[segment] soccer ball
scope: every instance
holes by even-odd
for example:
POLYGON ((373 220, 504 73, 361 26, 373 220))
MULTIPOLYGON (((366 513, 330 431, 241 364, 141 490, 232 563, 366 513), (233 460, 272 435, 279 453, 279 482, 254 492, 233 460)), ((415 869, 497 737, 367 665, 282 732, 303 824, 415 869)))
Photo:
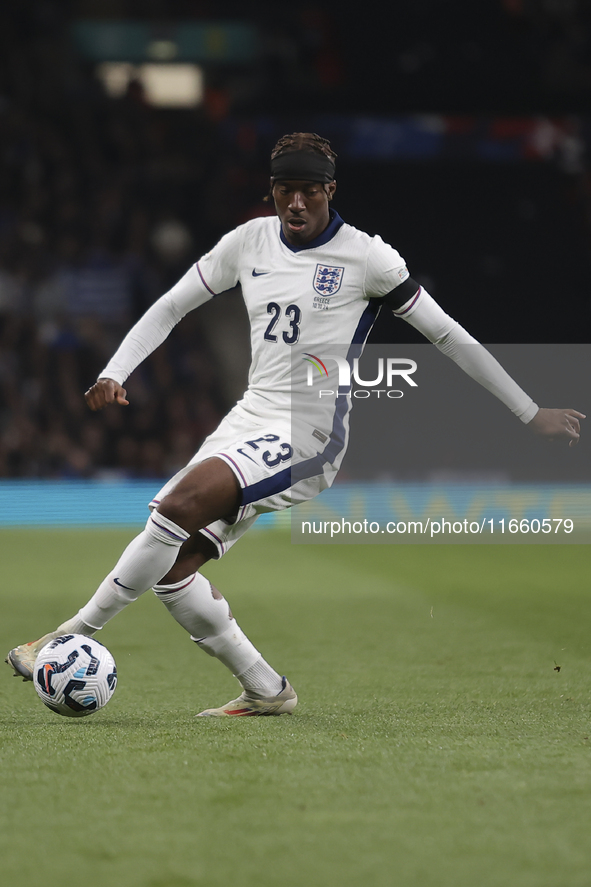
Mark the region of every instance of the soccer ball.
POLYGON ((106 647, 94 639, 78 634, 69 634, 57 638, 45 645, 38 654, 34 667, 34 683, 36 691, 46 706, 56 713, 70 717, 82 717, 97 711, 106 705, 115 691, 117 680, 117 670, 113 657, 106 647))

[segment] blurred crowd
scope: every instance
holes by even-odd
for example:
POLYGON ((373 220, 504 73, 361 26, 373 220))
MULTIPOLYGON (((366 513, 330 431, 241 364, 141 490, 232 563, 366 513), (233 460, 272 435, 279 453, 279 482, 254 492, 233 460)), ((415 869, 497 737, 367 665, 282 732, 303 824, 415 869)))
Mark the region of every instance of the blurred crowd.
POLYGON ((213 83, 200 110, 182 113, 148 108, 139 84, 132 82, 122 99, 107 98, 91 69, 76 58, 67 38, 68 4, 37 0, 1 6, 0 15, 1 76, 0 100, 0 476, 86 477, 110 472, 129 477, 164 476, 182 466, 232 403, 220 382, 219 361, 203 323, 191 316, 132 378, 127 416, 115 408, 97 418, 86 409, 82 393, 92 384, 132 322, 228 229, 253 214, 269 211, 261 201, 269 185, 264 169, 242 152, 239 163, 219 141, 219 125, 227 110, 224 95, 213 83))
POLYGON ((129 325, 194 262, 214 226, 205 209, 216 170, 214 134, 206 119, 183 120, 150 114, 134 91, 117 103, 93 94, 93 82, 57 106, 64 82, 59 69, 47 64, 42 48, 28 54, 26 77, 13 57, 12 100, 3 107, 0 142, 3 158, 0 213, 0 476, 87 476, 110 466, 130 476, 162 475, 185 461, 199 440, 214 427, 224 409, 212 377, 207 344, 196 325, 190 343, 185 330, 170 347, 154 356, 133 385, 150 387, 150 395, 135 397, 130 424, 112 410, 100 423, 86 410, 82 396, 101 370, 129 325), (171 397, 171 380, 177 383, 171 397))

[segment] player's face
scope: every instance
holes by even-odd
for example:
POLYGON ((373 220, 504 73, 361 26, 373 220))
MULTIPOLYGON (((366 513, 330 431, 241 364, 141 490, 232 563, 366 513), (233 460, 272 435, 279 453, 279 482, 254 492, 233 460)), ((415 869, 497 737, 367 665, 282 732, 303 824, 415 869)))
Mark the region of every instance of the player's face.
POLYGON ((336 189, 336 181, 327 185, 313 182, 288 180, 276 182, 272 191, 277 213, 280 219, 284 235, 288 242, 295 246, 300 246, 309 242, 322 233, 328 225, 330 220, 329 211, 329 202, 336 189))

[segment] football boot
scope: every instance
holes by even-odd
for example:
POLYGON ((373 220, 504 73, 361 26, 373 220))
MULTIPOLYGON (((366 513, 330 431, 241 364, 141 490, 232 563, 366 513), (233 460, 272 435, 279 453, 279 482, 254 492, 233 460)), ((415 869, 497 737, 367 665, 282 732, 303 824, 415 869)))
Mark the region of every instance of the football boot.
POLYGON ((283 685, 280 693, 275 696, 262 696, 251 690, 244 690, 240 696, 219 708, 207 709, 201 712, 196 716, 203 717, 249 716, 266 716, 286 714, 291 714, 297 705, 298 697, 290 683, 283 676, 282 681, 283 685))
POLYGON ((60 636, 63 632, 54 631, 47 634, 35 641, 24 644, 16 647, 9 652, 5 660, 14 670, 14 676, 18 677, 22 677, 24 681, 32 681, 34 665, 35 661, 40 650, 48 643, 55 638, 60 636))

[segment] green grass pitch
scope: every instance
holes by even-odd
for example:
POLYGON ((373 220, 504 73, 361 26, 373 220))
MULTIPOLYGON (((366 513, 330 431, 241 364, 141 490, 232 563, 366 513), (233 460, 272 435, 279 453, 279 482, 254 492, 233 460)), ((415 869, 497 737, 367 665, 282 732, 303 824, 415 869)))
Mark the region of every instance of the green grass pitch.
MULTIPOLYGON (((40 703, 32 687, 12 678, 6 665, 0 681, 0 884, 35 883, 56 887, 73 882, 125 887, 327 887, 588 887, 591 876, 591 758, 588 548, 580 546, 293 546, 283 532, 261 531, 244 540, 219 564, 208 565, 207 574, 226 594, 240 623, 270 661, 290 677, 301 698, 293 717, 227 720, 194 719, 197 711, 236 696, 237 683, 218 663, 198 650, 150 593, 108 625, 100 635, 117 659, 120 686, 106 710, 80 721, 59 718, 40 703)), ((0 629, 2 652, 49 629, 74 612, 111 567, 132 532, 102 530, 3 530, 0 534, 3 591, 0 629)))

